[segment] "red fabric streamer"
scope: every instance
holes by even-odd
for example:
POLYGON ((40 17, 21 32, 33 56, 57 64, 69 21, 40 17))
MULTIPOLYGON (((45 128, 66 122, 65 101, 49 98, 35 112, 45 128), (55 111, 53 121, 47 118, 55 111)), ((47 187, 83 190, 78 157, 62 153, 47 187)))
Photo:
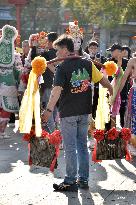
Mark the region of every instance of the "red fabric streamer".
POLYGON ((126 141, 126 160, 128 161, 132 161, 132 156, 129 150, 128 149, 128 141, 126 141))
POLYGON ((49 140, 50 144, 53 144, 54 145, 56 150, 54 158, 50 166, 50 171, 52 171, 53 172, 55 167, 56 161, 58 157, 60 152, 59 147, 60 144, 62 140, 61 134, 59 130, 55 130, 52 134, 50 134, 49 140))
POLYGON ((92 155, 92 161, 97 162, 95 163, 102 162, 102 160, 97 160, 96 157, 96 151, 97 147, 97 143, 96 141, 92 155))

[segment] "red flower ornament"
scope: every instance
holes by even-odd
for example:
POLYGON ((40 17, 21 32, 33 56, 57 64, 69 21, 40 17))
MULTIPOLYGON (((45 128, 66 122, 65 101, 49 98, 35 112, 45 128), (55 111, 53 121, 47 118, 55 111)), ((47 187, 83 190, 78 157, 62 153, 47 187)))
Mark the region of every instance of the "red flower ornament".
POLYGON ((121 131, 121 137, 124 139, 122 140, 129 141, 131 137, 131 130, 128 128, 122 128, 121 131))
POLYGON ((43 130, 42 131, 42 138, 49 138, 49 133, 47 131, 43 130))
POLYGON ((23 140, 26 141, 28 141, 29 142, 32 137, 35 137, 35 132, 33 128, 32 128, 30 132, 31 133, 28 133, 23 136, 23 140))
POLYGON ((95 130, 94 133, 94 138, 98 141, 96 142, 103 140, 104 138, 104 130, 95 130))
POLYGON ((112 129, 110 129, 107 133, 109 141, 110 140, 114 140, 118 137, 119 133, 114 126, 112 129))
POLYGON ((50 133, 49 140, 50 144, 59 145, 61 143, 62 139, 61 134, 59 130, 55 130, 51 135, 50 133))

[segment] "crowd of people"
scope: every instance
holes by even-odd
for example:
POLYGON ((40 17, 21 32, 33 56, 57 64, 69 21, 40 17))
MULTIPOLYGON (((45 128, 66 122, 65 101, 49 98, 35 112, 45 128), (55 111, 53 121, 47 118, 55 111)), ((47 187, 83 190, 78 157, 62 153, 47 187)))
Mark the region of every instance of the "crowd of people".
POLYGON ((107 89, 108 100, 114 95, 114 102, 120 99, 116 112, 112 110, 113 103, 110 107, 110 119, 108 123, 105 127, 116 127, 116 116, 120 114, 120 127, 126 127, 131 129, 132 135, 130 143, 136 150, 136 59, 128 46, 115 43, 108 49, 110 56, 103 56, 99 50, 99 44, 93 36, 88 43, 85 49, 82 48, 83 42, 83 30, 79 28, 78 21, 69 22, 69 27, 65 34, 59 35, 55 32, 51 32, 47 33, 43 31, 37 34, 31 34, 29 40, 22 41, 22 50, 21 54, 17 52, 16 45, 17 31, 13 26, 5 25, 2 29, 0 35, 0 139, 11 137, 4 132, 8 123, 15 123, 15 114, 19 113, 19 109, 25 91, 27 87, 28 80, 31 69, 31 63, 35 57, 40 55, 48 61, 61 58, 61 61, 56 61, 48 66, 40 81, 40 90, 42 117, 42 128, 51 133, 57 128, 59 128, 63 137, 63 143, 65 155, 66 167, 66 175, 64 181, 60 184, 53 184, 54 189, 58 191, 77 191, 79 187, 84 189, 88 189, 89 169, 89 156, 87 144, 88 138, 88 130, 90 122, 94 124, 91 128, 95 130, 95 122, 96 114, 98 106, 100 84, 107 89), (108 61, 116 62, 118 69, 114 76, 107 76, 101 66, 108 61), (115 83, 113 87, 113 82, 115 83))

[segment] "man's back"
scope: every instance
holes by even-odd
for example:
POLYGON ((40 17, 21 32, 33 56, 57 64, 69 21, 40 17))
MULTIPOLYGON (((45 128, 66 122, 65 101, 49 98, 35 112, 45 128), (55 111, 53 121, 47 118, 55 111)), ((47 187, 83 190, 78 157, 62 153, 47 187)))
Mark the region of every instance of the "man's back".
POLYGON ((91 113, 91 103, 92 99, 91 88, 92 68, 92 66, 91 62, 81 58, 75 58, 77 59, 72 59, 66 60, 61 64, 57 67, 55 78, 55 82, 54 83, 56 87, 58 85, 63 87, 63 90, 60 99, 59 105, 60 113, 61 117, 74 116, 76 115, 89 114, 91 113))

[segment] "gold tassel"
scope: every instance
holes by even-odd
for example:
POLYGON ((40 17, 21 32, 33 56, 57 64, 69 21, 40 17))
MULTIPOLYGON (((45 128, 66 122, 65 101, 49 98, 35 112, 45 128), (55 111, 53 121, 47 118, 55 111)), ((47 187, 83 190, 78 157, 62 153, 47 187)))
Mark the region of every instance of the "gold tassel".
POLYGON ((23 97, 19 113, 19 127, 20 133, 30 133, 32 125, 32 121, 34 117, 35 123, 35 129, 36 135, 37 137, 41 137, 42 128, 41 127, 40 107, 40 95, 39 90, 38 77, 43 74, 44 71, 45 73, 46 66, 47 66, 45 58, 41 57, 36 57, 32 62, 32 69, 29 75, 28 84, 27 83, 27 88, 23 97))

